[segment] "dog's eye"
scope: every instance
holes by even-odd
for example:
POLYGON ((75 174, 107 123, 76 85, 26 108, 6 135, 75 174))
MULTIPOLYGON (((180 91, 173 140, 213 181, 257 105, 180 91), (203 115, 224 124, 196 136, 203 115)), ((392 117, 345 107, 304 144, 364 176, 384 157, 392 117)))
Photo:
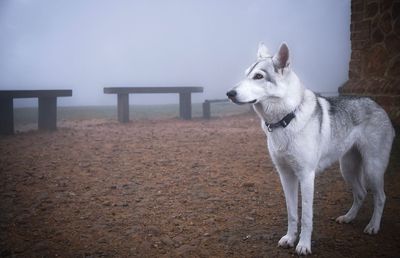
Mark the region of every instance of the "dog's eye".
POLYGON ((254 80, 259 80, 264 78, 264 76, 262 74, 258 73, 256 73, 253 77, 254 80))

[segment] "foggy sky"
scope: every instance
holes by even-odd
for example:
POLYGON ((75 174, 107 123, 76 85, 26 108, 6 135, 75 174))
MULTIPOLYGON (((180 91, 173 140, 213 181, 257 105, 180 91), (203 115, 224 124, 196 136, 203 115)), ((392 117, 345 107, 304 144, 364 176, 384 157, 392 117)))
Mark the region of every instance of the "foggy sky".
MULTIPOLYGON (((103 95, 103 86, 204 86, 204 94, 192 94, 193 102, 200 102, 207 98, 225 98, 225 92, 244 76, 244 70, 255 60, 258 43, 263 40, 273 54, 283 40, 289 44, 292 67, 306 86, 314 91, 333 92, 348 79, 348 65, 350 54, 350 0, 283 0, 277 1, 263 0, 221 0, 217 1, 171 0, 112 0, 0 0, 0 89, 73 89, 73 97, 59 99, 60 105, 116 105, 116 95, 103 95)), ((177 103, 177 94, 131 95, 131 102, 138 104, 177 103)), ((34 101, 16 101, 17 105, 31 105, 34 101)))

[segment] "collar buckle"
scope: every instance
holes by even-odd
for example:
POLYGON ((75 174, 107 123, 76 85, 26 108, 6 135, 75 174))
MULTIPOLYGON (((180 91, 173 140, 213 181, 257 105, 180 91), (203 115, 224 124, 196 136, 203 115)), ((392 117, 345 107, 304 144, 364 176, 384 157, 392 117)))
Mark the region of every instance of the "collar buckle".
POLYGON ((271 132, 272 132, 274 128, 276 128, 281 127, 286 128, 292 120, 296 117, 294 111, 288 114, 282 119, 279 122, 275 123, 267 123, 265 120, 265 124, 266 126, 268 131, 271 132))

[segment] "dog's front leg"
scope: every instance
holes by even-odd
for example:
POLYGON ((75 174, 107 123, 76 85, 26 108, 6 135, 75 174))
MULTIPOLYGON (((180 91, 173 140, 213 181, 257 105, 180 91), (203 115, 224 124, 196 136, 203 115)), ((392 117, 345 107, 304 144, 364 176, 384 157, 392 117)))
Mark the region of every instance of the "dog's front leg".
POLYGON ((311 238, 313 226, 313 203, 314 187, 315 171, 304 171, 300 178, 300 182, 302 202, 302 207, 301 228, 300 239, 298 244, 296 248, 296 252, 300 255, 304 255, 311 254, 311 238))
POLYGON ((285 196, 287 209, 288 225, 287 233, 278 241, 278 246, 286 248, 293 247, 295 242, 297 238, 298 216, 298 179, 292 171, 288 171, 280 169, 279 172, 280 177, 285 196))

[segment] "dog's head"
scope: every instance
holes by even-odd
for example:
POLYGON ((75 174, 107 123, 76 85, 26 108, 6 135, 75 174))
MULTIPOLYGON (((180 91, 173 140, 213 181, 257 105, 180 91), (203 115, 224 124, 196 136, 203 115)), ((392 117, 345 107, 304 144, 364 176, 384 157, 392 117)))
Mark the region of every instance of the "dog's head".
POLYGON ((257 61, 248 68, 245 72, 246 78, 240 82, 233 88, 229 91, 227 93, 228 98, 233 102, 237 104, 254 104, 264 100, 273 101, 280 101, 286 94, 293 78, 291 75, 289 63, 289 49, 286 43, 282 43, 278 51, 275 55, 270 55, 266 46, 260 42, 257 57, 257 61))

